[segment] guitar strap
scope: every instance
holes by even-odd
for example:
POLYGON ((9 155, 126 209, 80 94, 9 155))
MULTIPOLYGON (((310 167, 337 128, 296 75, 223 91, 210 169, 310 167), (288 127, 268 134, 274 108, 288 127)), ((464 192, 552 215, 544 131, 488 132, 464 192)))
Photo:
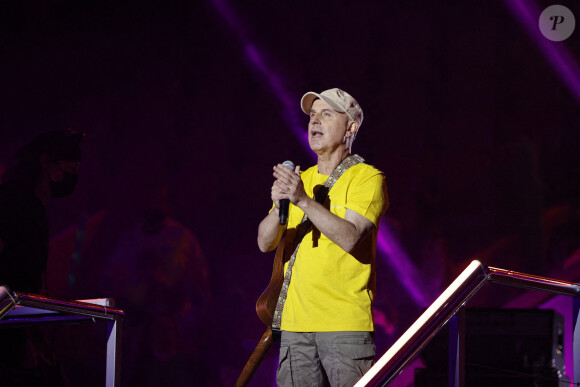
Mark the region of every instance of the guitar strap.
MULTIPOLYGON (((312 223, 305 214, 297 229, 297 232, 294 241, 295 248, 290 258, 273 317, 272 326, 272 330, 281 330, 281 323, 282 313, 286 299, 291 278, 292 270, 301 241, 311 227, 312 223)), ((327 179, 322 187, 314 194, 314 200, 323 205, 331 188, 347 169, 359 163, 364 162, 363 158, 356 154, 347 157, 339 164, 327 179)))

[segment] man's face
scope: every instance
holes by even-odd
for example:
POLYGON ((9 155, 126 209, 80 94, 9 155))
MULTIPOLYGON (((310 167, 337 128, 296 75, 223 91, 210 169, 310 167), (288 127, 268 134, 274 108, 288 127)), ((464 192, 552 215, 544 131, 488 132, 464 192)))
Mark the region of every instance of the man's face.
POLYGON ((309 145, 314 152, 320 155, 326 153, 331 153, 344 146, 344 138, 348 122, 348 116, 344 113, 340 113, 332 109, 327 103, 320 99, 316 99, 313 104, 310 113, 310 119, 308 127, 308 133, 309 145))

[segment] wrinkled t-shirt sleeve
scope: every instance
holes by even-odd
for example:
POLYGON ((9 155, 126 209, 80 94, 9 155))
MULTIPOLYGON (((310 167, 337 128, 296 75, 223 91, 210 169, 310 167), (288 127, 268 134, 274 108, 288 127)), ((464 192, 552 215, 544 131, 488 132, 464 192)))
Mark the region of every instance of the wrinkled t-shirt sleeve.
POLYGON ((348 193, 346 208, 356 212, 373 222, 377 227, 381 217, 388 207, 388 195, 384 175, 379 172, 351 186, 348 193))

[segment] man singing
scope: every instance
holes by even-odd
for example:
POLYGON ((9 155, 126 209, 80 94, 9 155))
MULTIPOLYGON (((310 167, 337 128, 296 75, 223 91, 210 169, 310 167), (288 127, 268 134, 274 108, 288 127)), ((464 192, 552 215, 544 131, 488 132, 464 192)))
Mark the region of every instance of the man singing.
POLYGON ((258 244, 261 251, 268 253, 284 242, 285 280, 274 316, 273 328, 281 330, 281 345, 277 381, 280 386, 323 385, 325 372, 332 386, 353 386, 373 364, 374 356, 372 304, 375 290, 375 261, 376 241, 379 222, 389 203, 383 173, 364 162, 360 156, 351 154, 352 145, 363 119, 362 109, 353 97, 344 91, 334 88, 320 93, 308 92, 301 99, 302 110, 309 115, 308 138, 310 147, 317 155, 317 165, 301 172, 299 166, 292 170, 280 164, 274 167, 274 181, 271 191, 274 206, 260 224, 258 231, 258 244), (287 226, 282 224, 280 201, 286 199, 290 201, 287 226))

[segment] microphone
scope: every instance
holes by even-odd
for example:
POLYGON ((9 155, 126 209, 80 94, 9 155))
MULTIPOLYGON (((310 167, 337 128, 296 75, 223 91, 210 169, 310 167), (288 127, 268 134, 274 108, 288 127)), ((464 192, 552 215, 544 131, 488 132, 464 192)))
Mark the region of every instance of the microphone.
MULTIPOLYGON (((280 225, 286 225, 287 219, 288 219, 289 205, 290 202, 289 199, 281 199, 280 202, 279 214, 280 218, 280 225)), ((283 167, 284 166, 292 171, 294 171, 295 166, 293 162, 288 160, 283 163, 283 167)))

